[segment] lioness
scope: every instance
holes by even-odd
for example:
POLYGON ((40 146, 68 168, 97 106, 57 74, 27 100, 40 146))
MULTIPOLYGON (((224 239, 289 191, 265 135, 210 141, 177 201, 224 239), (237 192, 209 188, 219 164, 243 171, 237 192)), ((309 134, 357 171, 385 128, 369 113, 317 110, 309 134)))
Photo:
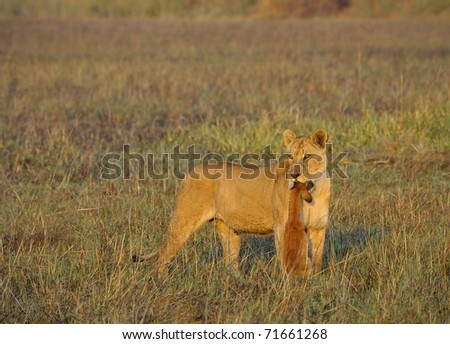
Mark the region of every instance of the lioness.
MULTIPOLYGON (((260 235, 274 234, 276 249, 279 257, 282 248, 284 233, 289 211, 289 182, 285 175, 285 169, 274 166, 253 167, 254 176, 250 179, 241 177, 249 174, 249 168, 241 165, 229 163, 218 163, 214 165, 198 165, 191 171, 182 184, 178 193, 174 212, 169 226, 165 243, 153 253, 145 256, 133 256, 134 261, 141 261, 158 256, 158 272, 160 276, 166 276, 168 263, 190 236, 203 224, 208 221, 213 222, 221 241, 225 259, 233 268, 238 269, 238 260, 241 244, 241 233, 260 235), (274 176, 268 179, 265 169, 269 169, 274 176)), ((330 181, 326 174, 326 155, 325 148, 328 137, 324 129, 315 130, 310 136, 298 136, 288 128, 283 134, 284 142, 287 148, 291 162, 288 167, 288 174, 298 182, 305 183, 309 180, 313 180, 314 186, 310 191, 312 198, 312 203, 303 202, 301 218, 307 227, 312 246, 312 264, 317 274, 321 268, 326 226, 328 218, 330 193, 330 181)))

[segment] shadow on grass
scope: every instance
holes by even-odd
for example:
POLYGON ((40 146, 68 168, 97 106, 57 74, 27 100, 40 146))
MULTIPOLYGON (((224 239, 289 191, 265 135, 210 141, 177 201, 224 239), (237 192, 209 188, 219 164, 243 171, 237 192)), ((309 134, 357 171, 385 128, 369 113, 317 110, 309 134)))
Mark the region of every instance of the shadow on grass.
MULTIPOLYGON (((380 240, 382 231, 379 229, 370 229, 359 227, 348 230, 334 227, 329 229, 326 235, 323 262, 323 268, 326 269, 334 256, 337 261, 341 261, 350 251, 362 249, 367 246, 369 242, 380 240)), ((265 237, 261 237, 246 235, 243 238, 240 256, 242 257, 246 267, 250 266, 257 258, 267 262, 274 258, 276 250, 273 236, 265 237)))
POLYGON ((240 255, 249 265, 256 259, 261 259, 264 261, 270 261, 274 256, 276 252, 274 237, 273 236, 261 237, 249 235, 244 235, 242 239, 242 245, 240 255))
POLYGON ((357 227, 349 230, 342 228, 342 229, 334 227, 329 229, 325 241, 324 263, 324 268, 327 268, 333 256, 338 262, 345 258, 349 252, 363 249, 372 241, 377 241, 381 239, 382 230, 380 229, 357 227))
MULTIPOLYGON (((251 266, 255 264, 258 260, 267 263, 275 257, 275 251, 276 253, 274 238, 273 236, 256 236, 243 234, 242 237, 242 243, 240 251, 239 264, 245 271, 249 271, 251 266)), ((213 245, 202 250, 203 251, 199 259, 207 264, 217 264, 223 260, 223 250, 220 241, 217 239, 212 242, 213 245)))

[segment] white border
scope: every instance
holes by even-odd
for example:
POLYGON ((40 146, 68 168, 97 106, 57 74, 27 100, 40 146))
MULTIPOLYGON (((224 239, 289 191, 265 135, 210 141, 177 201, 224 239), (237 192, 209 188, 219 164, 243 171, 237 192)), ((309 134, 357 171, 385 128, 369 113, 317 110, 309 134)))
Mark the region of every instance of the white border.
POLYGON ((233 325, 188 325, 184 324, 156 325, 66 325, 0 325, 0 337, 2 343, 44 343, 48 344, 75 343, 136 343, 140 342, 165 343, 194 343, 198 344, 207 342, 222 343, 296 343, 300 342, 315 343, 376 344, 399 343, 447 343, 450 337, 450 324, 438 325, 304 325, 291 324, 281 325, 239 324, 233 325), (184 332, 219 332, 226 331, 228 335, 232 332, 253 332, 255 336, 254 340, 232 340, 218 339, 214 340, 184 339, 124 339, 122 332, 150 332, 154 334, 158 331, 170 332, 172 336, 178 331, 178 338, 184 332), (303 333, 326 330, 326 339, 280 339, 283 329, 285 335, 291 333, 295 336, 299 329, 303 333), (270 338, 266 339, 268 331, 265 329, 271 329, 270 338), (274 338, 275 332, 279 339, 274 338))

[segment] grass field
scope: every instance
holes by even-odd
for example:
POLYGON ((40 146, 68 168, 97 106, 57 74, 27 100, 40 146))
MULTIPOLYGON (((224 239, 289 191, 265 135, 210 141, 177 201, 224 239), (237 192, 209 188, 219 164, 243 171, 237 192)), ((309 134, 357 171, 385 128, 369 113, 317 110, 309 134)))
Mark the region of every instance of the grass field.
POLYGON ((68 20, 0 19, 0 107, 1 127, 0 150, 0 323, 434 323, 449 323, 450 201, 450 24, 443 20, 379 20, 319 19, 275 21, 223 20, 219 21, 74 19, 68 20), (345 164, 349 179, 333 178, 331 216, 325 252, 325 272, 308 282, 284 281, 275 257, 273 239, 245 237, 240 276, 230 273, 222 263, 220 244, 210 224, 197 233, 177 256, 168 279, 158 283, 153 263, 133 264, 130 259, 134 252, 149 252, 161 244, 172 211, 179 179, 101 181, 101 157, 108 152, 120 152, 124 143, 131 144, 133 152, 162 154, 180 143, 183 151, 193 143, 199 152, 259 152, 270 143, 278 153, 283 153, 282 131, 288 127, 303 135, 320 126, 328 130, 334 152, 349 151, 345 164))

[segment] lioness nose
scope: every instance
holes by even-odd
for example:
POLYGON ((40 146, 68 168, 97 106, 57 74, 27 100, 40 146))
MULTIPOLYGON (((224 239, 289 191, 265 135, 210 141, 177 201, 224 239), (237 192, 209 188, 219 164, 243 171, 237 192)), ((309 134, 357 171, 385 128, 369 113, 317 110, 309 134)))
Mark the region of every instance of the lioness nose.
POLYGON ((291 172, 291 177, 295 179, 296 178, 301 174, 297 172, 293 172, 292 174, 291 172))

